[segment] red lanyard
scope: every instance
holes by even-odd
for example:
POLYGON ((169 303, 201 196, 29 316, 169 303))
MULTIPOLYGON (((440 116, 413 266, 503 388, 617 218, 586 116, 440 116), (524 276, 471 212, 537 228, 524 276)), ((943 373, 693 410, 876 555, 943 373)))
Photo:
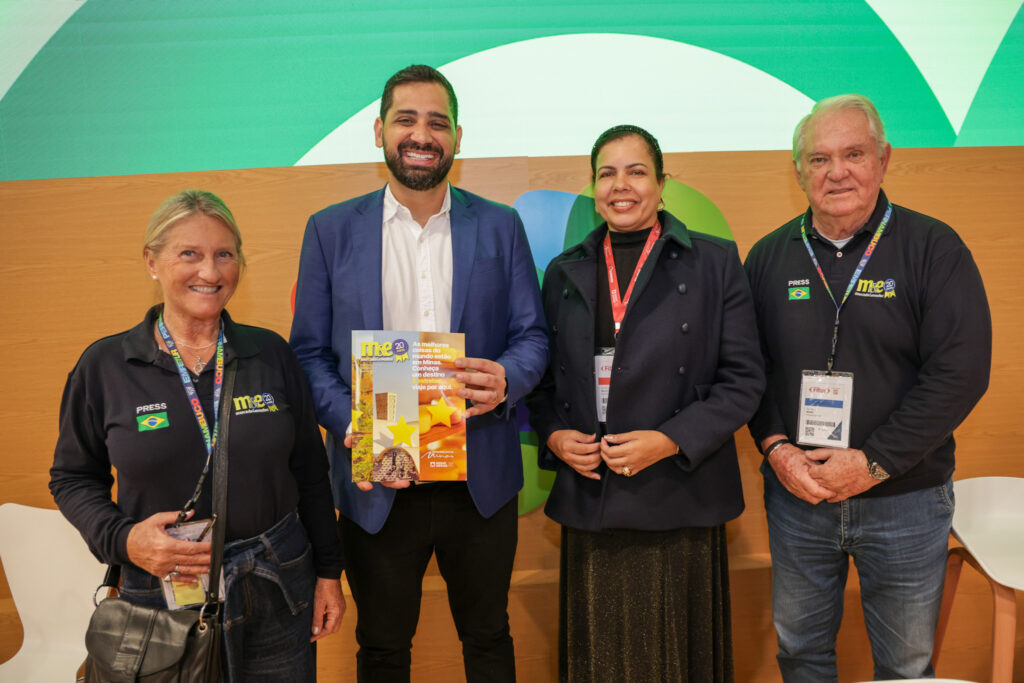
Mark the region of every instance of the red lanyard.
POLYGON ((661 234, 661 226, 657 220, 651 230, 633 273, 624 297, 620 297, 620 292, 612 248, 610 235, 606 234, 603 245, 606 264, 615 334, 618 334, 631 295, 638 276, 650 253, 661 234))

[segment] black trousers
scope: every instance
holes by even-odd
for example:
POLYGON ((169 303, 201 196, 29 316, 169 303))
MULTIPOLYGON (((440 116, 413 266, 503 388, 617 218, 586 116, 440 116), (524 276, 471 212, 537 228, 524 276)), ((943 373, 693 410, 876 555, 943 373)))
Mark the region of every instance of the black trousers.
POLYGON ((371 535, 342 515, 338 520, 346 561, 346 574, 357 608, 357 672, 360 683, 405 682, 410 680, 411 647, 419 616, 423 575, 432 554, 436 554, 439 570, 446 583, 451 612, 462 646, 466 678, 470 683, 515 681, 514 653, 507 612, 509 586, 517 540, 518 516, 514 498, 489 519, 483 518, 476 509, 465 483, 443 483, 413 486, 398 491, 389 518, 380 532, 371 535))

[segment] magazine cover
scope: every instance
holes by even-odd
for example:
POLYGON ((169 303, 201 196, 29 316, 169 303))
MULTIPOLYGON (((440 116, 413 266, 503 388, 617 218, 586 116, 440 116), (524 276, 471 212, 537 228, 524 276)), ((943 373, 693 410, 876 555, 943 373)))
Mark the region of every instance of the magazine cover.
POLYGON ((464 335, 460 333, 356 330, 352 332, 352 481, 465 481, 467 476, 465 417, 465 401, 457 393, 464 386, 455 380, 455 359, 465 355, 464 335))

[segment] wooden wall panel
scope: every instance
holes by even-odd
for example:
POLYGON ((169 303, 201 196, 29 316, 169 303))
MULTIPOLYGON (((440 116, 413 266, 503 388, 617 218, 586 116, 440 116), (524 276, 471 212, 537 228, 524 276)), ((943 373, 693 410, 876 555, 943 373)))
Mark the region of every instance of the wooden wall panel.
MULTIPOLYGON (((290 319, 289 303, 305 220, 312 211, 380 187, 386 175, 380 163, 0 183, 0 297, 0 365, 6 374, 0 393, 0 431, 4 446, 0 501, 53 507, 47 488, 60 394, 67 374, 88 342, 136 324, 157 294, 142 265, 140 243, 147 219, 162 199, 183 188, 198 187, 219 193, 235 213, 243 233, 249 266, 229 310, 241 321, 268 327, 287 335, 290 319)), ((995 325, 995 357, 990 391, 959 431, 958 477, 999 474, 1024 477, 1024 465, 1015 447, 1023 438, 1016 388, 1024 384, 1024 304, 1020 303, 1017 262, 1024 246, 1017 205, 1024 190, 1024 148, 896 149, 885 186, 893 201, 948 221, 969 244, 985 278, 995 325)), ((670 154, 666 158, 666 172, 708 195, 724 211, 742 255, 761 236, 803 210, 806 201, 793 179, 788 152, 670 154)), ((738 681, 777 681, 770 613, 770 575, 757 455, 745 431, 738 435, 747 511, 728 526, 733 588, 734 636, 738 681)), ((520 673, 524 680, 553 680, 557 608, 558 528, 538 510, 520 519, 520 543, 510 607, 520 673)), ((530 189, 578 191, 590 182, 587 157, 458 160, 453 169, 455 184, 508 204, 530 189)), ((966 569, 939 673, 974 680, 984 679, 991 609, 983 582, 966 569)), ((441 581, 432 567, 426 580, 423 615, 415 646, 415 681, 443 681, 461 675, 460 656, 441 581)), ((853 581, 839 651, 843 681, 870 679, 870 661, 853 581)), ((321 647, 322 681, 351 680, 354 651, 354 605, 341 634, 321 647)), ((5 582, 0 578, 0 661, 13 655, 20 643, 20 625, 5 582)), ((1024 629, 1018 639, 1017 672, 1024 681, 1024 629)))

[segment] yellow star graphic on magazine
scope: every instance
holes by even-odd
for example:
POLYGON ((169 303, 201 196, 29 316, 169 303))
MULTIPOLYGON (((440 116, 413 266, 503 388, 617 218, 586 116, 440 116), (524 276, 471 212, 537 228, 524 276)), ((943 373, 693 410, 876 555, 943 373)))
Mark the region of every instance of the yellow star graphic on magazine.
POLYGON ((393 436, 393 445, 397 446, 404 442, 412 446, 411 438, 413 433, 417 430, 417 425, 410 425, 406 423, 404 416, 400 416, 397 424, 393 425, 387 425, 387 429, 390 430, 393 436))
POLYGON ((426 406, 431 416, 431 426, 437 424, 442 424, 447 427, 451 427, 451 415, 457 410, 448 404, 446 398, 442 396, 436 404, 426 406))

